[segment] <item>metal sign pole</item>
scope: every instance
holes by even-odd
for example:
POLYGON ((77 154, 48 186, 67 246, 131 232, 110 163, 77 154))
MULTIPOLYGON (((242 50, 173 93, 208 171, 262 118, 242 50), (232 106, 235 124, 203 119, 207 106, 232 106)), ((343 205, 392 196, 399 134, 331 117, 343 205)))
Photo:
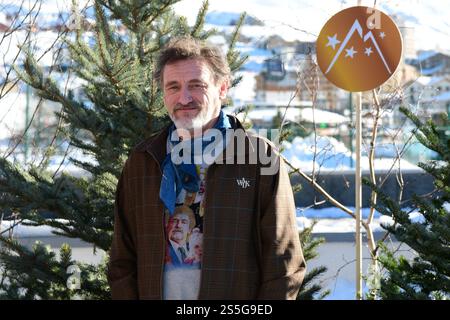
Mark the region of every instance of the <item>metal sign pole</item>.
MULTIPOLYGON (((362 198, 361 175, 361 135, 362 137, 361 128, 361 118, 362 96, 362 92, 357 92, 356 117, 356 156, 355 179, 355 205, 356 227, 355 235, 356 239, 356 300, 362 300, 362 249, 361 224, 361 212, 362 198)), ((356 5, 361 6, 361 0, 358 0, 356 5)))
POLYGON ((356 246, 356 300, 362 300, 362 247, 361 224, 361 216, 362 196, 361 173, 361 144, 362 136, 361 119, 362 97, 362 93, 358 91, 357 95, 356 112, 356 147, 355 145, 356 153, 355 180, 355 206, 356 228, 355 234, 356 246))

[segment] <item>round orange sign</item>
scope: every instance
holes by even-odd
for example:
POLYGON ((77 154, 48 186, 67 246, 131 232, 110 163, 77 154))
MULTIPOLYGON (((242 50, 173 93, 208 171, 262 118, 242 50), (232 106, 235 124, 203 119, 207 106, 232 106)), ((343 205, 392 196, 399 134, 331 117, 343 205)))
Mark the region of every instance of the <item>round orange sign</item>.
POLYGON ((400 61, 402 53, 402 41, 400 32, 392 19, 382 12, 373 8, 358 6, 342 10, 329 19, 322 29, 317 40, 317 58, 319 67, 329 81, 339 87, 348 91, 357 92, 371 90, 381 85, 393 75, 400 61))

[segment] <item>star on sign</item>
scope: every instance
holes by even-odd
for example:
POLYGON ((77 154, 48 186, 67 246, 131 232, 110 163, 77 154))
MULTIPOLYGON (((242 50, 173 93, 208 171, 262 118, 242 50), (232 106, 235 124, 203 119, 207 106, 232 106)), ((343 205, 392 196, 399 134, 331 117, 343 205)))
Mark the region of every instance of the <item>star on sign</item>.
POLYGON ((371 56, 369 55, 373 52, 371 47, 367 48, 365 48, 365 53, 367 56, 371 56))
POLYGON ((337 40, 337 35, 336 33, 333 37, 327 36, 328 38, 328 42, 326 46, 327 48, 327 46, 331 46, 333 50, 335 50, 335 46, 342 41, 337 40))
POLYGON ((346 50, 346 54, 345 57, 349 57, 348 56, 352 58, 353 58, 354 54, 358 52, 357 51, 356 52, 352 46, 350 49, 344 49, 346 50))
POLYGON ((386 36, 384 32, 380 32, 380 36, 383 40, 385 36, 386 36))

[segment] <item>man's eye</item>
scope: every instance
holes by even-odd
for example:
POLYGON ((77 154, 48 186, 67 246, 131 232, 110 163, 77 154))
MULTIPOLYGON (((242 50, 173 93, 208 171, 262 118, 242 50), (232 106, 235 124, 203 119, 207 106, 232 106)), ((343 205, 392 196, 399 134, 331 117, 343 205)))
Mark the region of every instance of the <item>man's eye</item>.
POLYGON ((170 86, 172 87, 168 87, 167 90, 171 91, 175 91, 179 89, 178 88, 177 86, 170 86))
POLYGON ((196 89, 201 89, 205 88, 205 85, 200 83, 197 83, 190 86, 193 88, 196 89))

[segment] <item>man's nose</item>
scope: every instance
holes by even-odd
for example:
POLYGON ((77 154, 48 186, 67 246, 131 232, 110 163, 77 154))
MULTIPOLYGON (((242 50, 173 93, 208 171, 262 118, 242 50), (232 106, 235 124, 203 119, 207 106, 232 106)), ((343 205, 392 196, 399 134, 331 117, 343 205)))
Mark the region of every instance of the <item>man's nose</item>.
POLYGON ((188 90, 189 89, 185 87, 181 89, 179 99, 179 103, 183 105, 187 105, 188 103, 192 102, 192 97, 190 91, 188 90))

